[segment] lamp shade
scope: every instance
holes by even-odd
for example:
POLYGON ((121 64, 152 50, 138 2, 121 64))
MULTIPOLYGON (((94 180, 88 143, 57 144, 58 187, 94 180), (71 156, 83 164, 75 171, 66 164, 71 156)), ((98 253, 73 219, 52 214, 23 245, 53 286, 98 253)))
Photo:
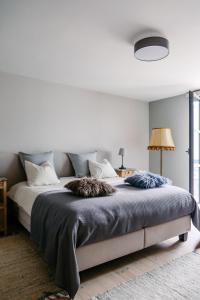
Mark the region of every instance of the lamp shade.
POLYGON ((151 134, 150 143, 148 147, 148 150, 175 150, 176 148, 172 137, 171 130, 170 128, 153 128, 151 134))
POLYGON ((118 154, 122 156, 126 155, 125 154, 125 149, 124 148, 120 148, 119 151, 119 153, 118 154))

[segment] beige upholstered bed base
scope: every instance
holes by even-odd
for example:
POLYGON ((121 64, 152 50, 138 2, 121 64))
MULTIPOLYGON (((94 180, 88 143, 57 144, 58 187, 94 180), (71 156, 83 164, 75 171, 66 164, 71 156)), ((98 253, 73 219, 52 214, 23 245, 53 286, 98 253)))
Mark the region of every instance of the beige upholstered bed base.
MULTIPOLYGON (((77 248, 76 253, 80 272, 82 271, 106 262, 140 250, 175 236, 177 236, 190 231, 191 225, 191 216, 186 216, 160 225, 149 227, 144 229, 118 237, 103 241, 84 246, 77 248)), ((19 208, 18 213, 18 218, 21 224, 30 232, 30 217, 24 210, 19 208)))

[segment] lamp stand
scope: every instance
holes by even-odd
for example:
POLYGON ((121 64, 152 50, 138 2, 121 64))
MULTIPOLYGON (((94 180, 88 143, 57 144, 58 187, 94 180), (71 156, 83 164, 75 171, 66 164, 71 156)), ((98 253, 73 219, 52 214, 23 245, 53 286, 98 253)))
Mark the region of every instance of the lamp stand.
POLYGON ((163 162, 162 164, 163 156, 163 152, 162 154, 163 150, 160 150, 160 174, 162 177, 162 173, 163 169, 162 171, 163 167, 163 162))
POLYGON ((120 169, 125 170, 126 169, 123 164, 123 154, 122 156, 122 164, 120 168, 118 169, 122 170, 120 169))

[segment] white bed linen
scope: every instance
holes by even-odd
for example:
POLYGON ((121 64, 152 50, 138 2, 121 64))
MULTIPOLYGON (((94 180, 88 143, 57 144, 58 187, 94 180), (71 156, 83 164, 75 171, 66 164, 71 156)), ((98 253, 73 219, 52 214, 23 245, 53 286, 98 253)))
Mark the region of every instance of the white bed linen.
MULTIPOLYGON (((60 183, 56 184, 57 185, 39 186, 28 186, 27 181, 21 182, 12 186, 8 193, 9 198, 11 198, 18 206, 23 208, 26 213, 30 216, 31 216, 31 212, 33 204, 39 194, 46 192, 52 191, 63 190, 67 190, 64 187, 67 183, 78 178, 75 177, 64 177, 60 178, 60 183)), ((123 182, 125 178, 116 177, 114 178, 104 179, 100 179, 102 180, 114 185, 114 184, 118 184, 123 182)))

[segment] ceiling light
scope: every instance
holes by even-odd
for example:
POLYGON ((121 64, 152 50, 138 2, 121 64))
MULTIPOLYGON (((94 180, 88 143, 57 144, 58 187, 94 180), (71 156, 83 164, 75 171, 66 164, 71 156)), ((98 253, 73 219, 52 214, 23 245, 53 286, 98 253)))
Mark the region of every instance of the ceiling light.
POLYGON ((150 37, 147 37, 139 40, 135 43, 134 48, 134 52, 135 56, 138 60, 145 61, 155 61, 160 60, 168 56, 169 52, 169 41, 165 38, 158 36, 154 36, 150 37))

